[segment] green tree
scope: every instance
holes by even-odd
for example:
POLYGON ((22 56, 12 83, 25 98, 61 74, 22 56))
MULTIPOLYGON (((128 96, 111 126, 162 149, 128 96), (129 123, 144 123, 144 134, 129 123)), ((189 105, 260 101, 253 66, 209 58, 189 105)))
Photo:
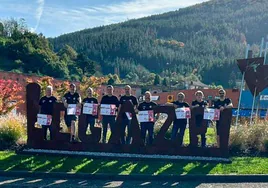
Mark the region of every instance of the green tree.
POLYGON ((112 85, 116 82, 115 81, 112 77, 110 78, 109 79, 107 83, 108 85, 112 85))
POLYGON ((95 72, 95 62, 91 60, 83 53, 82 54, 78 54, 76 61, 78 66, 79 67, 80 67, 83 72, 82 74, 86 76, 90 76, 94 74, 95 72))
POLYGON ((77 52, 70 46, 66 44, 58 53, 58 55, 62 57, 64 59, 69 58, 67 59, 74 60, 77 58, 77 52))
POLYGON ((164 86, 168 86, 168 81, 166 77, 165 77, 162 82, 163 87, 164 86))
POLYGON ((157 74, 156 74, 154 79, 154 83, 152 84, 157 85, 159 85, 161 83, 161 79, 159 75, 157 74))

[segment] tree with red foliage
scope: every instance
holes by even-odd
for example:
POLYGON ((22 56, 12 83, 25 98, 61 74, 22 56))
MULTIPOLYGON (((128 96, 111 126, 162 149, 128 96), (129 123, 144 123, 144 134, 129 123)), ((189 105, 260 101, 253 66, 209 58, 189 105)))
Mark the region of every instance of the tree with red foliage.
POLYGON ((0 79, 0 115, 6 114, 13 110, 17 105, 23 103, 22 96, 18 94, 21 90, 22 92, 22 88, 21 86, 17 81, 7 80, 0 79))

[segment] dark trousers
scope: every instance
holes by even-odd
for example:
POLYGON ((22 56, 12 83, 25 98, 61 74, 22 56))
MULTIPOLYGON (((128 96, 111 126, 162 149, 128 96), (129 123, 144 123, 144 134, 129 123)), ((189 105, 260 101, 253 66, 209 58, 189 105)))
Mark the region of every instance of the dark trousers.
POLYGON ((206 134, 201 134, 201 146, 204 147, 206 146, 206 134))
POLYGON ((50 135, 50 139, 51 141, 52 137, 51 124, 50 126, 42 125, 43 133, 43 139, 46 140, 47 140, 47 129, 49 129, 50 135))
POLYGON ((113 133, 115 128, 115 116, 103 116, 102 123, 103 127, 101 128, 103 128, 102 141, 104 143, 106 143, 106 138, 107 134, 108 124, 109 124, 111 132, 113 133))
MULTIPOLYGON (((202 126, 203 118, 202 116, 197 116, 196 119, 196 125, 197 127, 201 127, 202 126)), ((201 146, 204 147, 206 146, 206 133, 202 134, 200 134, 201 136, 201 146)))
POLYGON ((147 142, 150 146, 153 142, 154 130, 154 122, 142 122, 141 124, 140 122, 141 130, 141 136, 145 144, 146 134, 148 130, 148 142, 147 142))
POLYGON ((187 123, 187 121, 177 120, 175 120, 173 124, 173 126, 171 136, 171 140, 175 140, 179 129, 180 129, 179 134, 179 145, 181 146, 183 142, 183 139, 187 123))
POLYGON ((86 129, 86 131, 88 127, 88 123, 90 126, 90 130, 92 134, 92 129, 94 128, 95 124, 95 120, 96 118, 91 116, 87 116, 87 120, 86 129))
POLYGON ((131 120, 130 120, 127 118, 123 118, 122 121, 121 137, 121 143, 124 144, 130 144, 131 142, 131 129, 130 131, 131 127, 130 128, 131 124, 131 120), (127 137, 125 137, 125 131, 127 127, 127 137))

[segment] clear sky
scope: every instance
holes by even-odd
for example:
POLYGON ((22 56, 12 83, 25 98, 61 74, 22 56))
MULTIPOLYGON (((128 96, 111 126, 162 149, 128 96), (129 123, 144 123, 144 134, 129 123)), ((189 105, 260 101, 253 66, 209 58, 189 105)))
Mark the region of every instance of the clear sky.
POLYGON ((206 1, 208 0, 0 0, 0 19, 15 18, 24 18, 26 21, 29 28, 38 33, 42 33, 47 37, 54 37, 62 34, 84 29, 125 21, 129 19, 138 18, 155 14, 158 14, 179 9, 180 8, 185 7, 206 1))

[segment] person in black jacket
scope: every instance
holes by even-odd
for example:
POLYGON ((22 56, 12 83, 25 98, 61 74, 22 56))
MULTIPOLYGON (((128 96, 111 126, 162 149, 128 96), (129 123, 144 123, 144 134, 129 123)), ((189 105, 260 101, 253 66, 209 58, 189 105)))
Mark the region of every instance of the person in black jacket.
POLYGON ((66 124, 68 128, 68 132, 69 132, 71 137, 70 138, 70 142, 76 141, 75 140, 75 122, 77 121, 78 117, 75 115, 68 115, 67 113, 67 109, 69 104, 76 104, 78 108, 81 108, 81 98, 80 94, 76 92, 76 85, 73 83, 71 83, 69 87, 69 92, 66 93, 63 97, 63 101, 65 108, 66 108, 64 117, 65 121, 66 124))
MULTIPOLYGON (((197 107, 201 107, 205 108, 209 105, 208 104, 207 102, 203 100, 204 96, 203 92, 199 90, 197 92, 196 90, 195 97, 196 95, 196 100, 192 101, 192 106, 193 108, 197 107)), ((203 116, 204 115, 198 115, 195 117, 196 123, 197 128, 202 126, 203 116)), ((206 147, 206 133, 202 134, 201 135, 201 145, 202 147, 206 147)))
MULTIPOLYGON (((106 143, 106 138, 107 134, 108 124, 109 124, 111 132, 113 132, 115 128, 115 122, 116 114, 110 115, 105 115, 99 114, 103 117, 99 119, 102 119, 103 130, 102 139, 102 143, 106 143)), ((109 85, 107 87, 107 95, 103 96, 100 103, 101 107, 99 108, 102 108, 102 104, 114 105, 117 107, 119 107, 119 102, 118 98, 114 95, 113 94, 113 90, 114 90, 113 86, 109 85)))
MULTIPOLYGON (((232 108, 233 106, 232 102, 230 98, 226 98, 226 91, 224 89, 220 89, 219 92, 219 99, 215 101, 214 100, 214 104, 213 107, 217 109, 221 109, 219 110, 222 111, 227 108, 232 108)), ((217 137, 217 141, 218 147, 220 146, 219 131, 219 121, 216 121, 216 127, 217 137)))
MULTIPOLYGON (((42 97, 39 101, 40 108, 39 112, 40 114, 51 115, 52 117, 53 111, 53 107, 54 103, 58 100, 51 94, 53 93, 53 89, 52 86, 47 86, 46 91, 46 95, 42 97)), ((49 129, 50 135, 50 141, 52 138, 51 125, 42 125, 43 133, 43 139, 46 140, 47 140, 47 129, 49 129)))
MULTIPOLYGON (((85 103, 98 104, 98 102, 97 98, 93 97, 93 93, 94 93, 92 88, 90 86, 87 91, 87 95, 88 94, 86 98, 83 99, 82 104, 84 105, 85 103)), ((88 127, 88 124, 90 124, 90 130, 92 134, 92 129, 94 128, 97 116, 98 115, 94 115, 88 114, 86 115, 87 119, 87 126, 85 127, 88 127)), ((87 130, 87 128, 85 129, 87 130)))

